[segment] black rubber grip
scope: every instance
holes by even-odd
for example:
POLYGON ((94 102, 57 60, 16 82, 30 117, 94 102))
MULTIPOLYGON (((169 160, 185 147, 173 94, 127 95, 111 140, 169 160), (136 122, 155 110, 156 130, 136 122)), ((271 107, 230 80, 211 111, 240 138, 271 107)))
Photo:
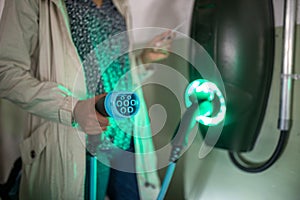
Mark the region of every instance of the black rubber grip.
POLYGON ((106 111, 104 103, 105 101, 106 96, 104 97, 103 97, 99 100, 97 102, 95 106, 95 108, 97 111, 98 112, 102 115, 106 117, 107 117, 109 116, 107 112, 106 111))

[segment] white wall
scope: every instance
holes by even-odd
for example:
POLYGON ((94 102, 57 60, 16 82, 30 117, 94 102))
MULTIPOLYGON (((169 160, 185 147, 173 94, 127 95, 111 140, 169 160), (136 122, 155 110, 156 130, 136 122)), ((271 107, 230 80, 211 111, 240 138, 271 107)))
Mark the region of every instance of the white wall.
MULTIPOLYGON (((284 7, 283 9, 284 4, 284 0, 273 0, 274 8, 275 21, 275 25, 278 27, 279 26, 283 26, 283 19, 284 7)), ((297 24, 300 24, 300 1, 298 0, 298 4, 297 8, 298 6, 297 13, 297 24)))
MULTIPOLYGON (((202 142, 200 136, 189 150, 185 165, 185 191, 186 199, 215 200, 266 200, 270 199, 275 200, 299 200, 300 194, 300 130, 300 109, 299 105, 300 93, 300 81, 294 81, 293 115, 293 122, 287 146, 281 158, 269 169, 263 173, 255 174, 251 174, 243 172, 238 169, 230 162, 227 151, 218 149, 215 149, 205 158, 196 162, 199 146, 202 142)), ((281 64, 282 42, 282 28, 276 28, 276 41, 275 66, 271 91, 267 110, 263 125, 257 142, 253 151, 244 155, 245 157, 255 162, 263 161, 267 159, 272 153, 278 140, 279 132, 277 129, 277 124, 279 108, 280 68, 281 64)), ((300 26, 298 26, 297 33, 297 49, 295 56, 300 54, 300 26)), ((296 68, 295 73, 300 73, 300 57, 296 56, 296 68)))
MULTIPOLYGON (((272 168, 265 172, 260 174, 249 174, 239 171, 230 161, 226 151, 217 149, 213 150, 205 159, 197 160, 199 145, 202 142, 200 136, 192 146, 186 155, 185 166, 185 170, 180 170, 178 166, 174 176, 180 175, 184 172, 184 180, 185 195, 186 199, 195 200, 267 200, 265 199, 280 200, 284 199, 291 200, 299 200, 300 196, 300 113, 299 105, 300 93, 300 81, 294 81, 294 98, 293 125, 287 148, 282 157, 272 168)), ((255 161, 262 161, 268 158, 272 152, 278 140, 279 132, 277 129, 278 108, 279 104, 280 70, 282 42, 281 38, 282 36, 283 8, 283 4, 284 0, 273 0, 274 4, 276 31, 276 54, 275 69, 273 77, 273 83, 267 112, 262 130, 255 147, 254 151, 245 156, 255 161)), ((181 22, 186 18, 190 19, 194 0, 131 0, 133 9, 134 27, 138 28, 152 26, 167 28, 172 28, 181 22)), ((176 184, 176 187, 170 187, 168 199, 180 199, 176 192, 177 187, 179 191, 182 184, 182 180, 174 178, 171 184, 176 184)), ((137 42, 142 42, 150 38, 150 35, 136 35, 137 42)), ((297 51, 296 55, 299 55, 300 49, 300 29, 298 25, 297 46, 297 51)), ((187 34, 190 27, 188 22, 180 31, 187 34)), ((296 72, 300 73, 300 58, 297 56, 296 72)), ((298 10, 297 23, 300 24, 300 1, 298 1, 298 10)))
MULTIPOLYGON (((186 20, 186 23, 177 31, 187 34, 189 31, 190 26, 190 22, 194 0, 130 0, 131 7, 133 15, 133 28, 154 27, 159 27, 172 29, 186 20)), ((153 35, 148 35, 142 34, 144 35, 135 35, 135 39, 138 43, 147 41, 153 37, 153 35)))
POLYGON ((5 0, 0 0, 0 20, 1 18, 1 17, 4 5, 5 0))

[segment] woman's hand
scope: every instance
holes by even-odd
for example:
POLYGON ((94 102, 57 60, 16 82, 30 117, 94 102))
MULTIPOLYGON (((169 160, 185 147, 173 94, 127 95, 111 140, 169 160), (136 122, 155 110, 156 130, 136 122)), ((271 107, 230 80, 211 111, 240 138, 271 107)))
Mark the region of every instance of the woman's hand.
POLYGON ((150 63, 165 59, 169 56, 169 53, 174 36, 175 38, 175 33, 170 30, 169 30, 153 38, 153 40, 146 46, 148 47, 144 49, 140 56, 141 59, 144 64, 150 63))
POLYGON ((109 123, 108 119, 97 112, 95 108, 95 105, 99 99, 105 96, 106 96, 106 94, 102 94, 90 99, 80 101, 79 100, 75 106, 73 114, 75 120, 79 125, 82 131, 86 133, 86 134, 93 135, 99 134, 106 130, 109 125, 109 123))

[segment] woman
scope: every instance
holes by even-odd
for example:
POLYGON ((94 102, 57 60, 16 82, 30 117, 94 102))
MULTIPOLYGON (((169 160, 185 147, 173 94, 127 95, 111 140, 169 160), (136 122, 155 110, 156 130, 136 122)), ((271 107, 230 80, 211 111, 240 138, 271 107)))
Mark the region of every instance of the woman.
MULTIPOLYGON (((20 145, 21 154, 23 165, 20 192, 20 199, 84 199, 84 191, 86 164, 86 152, 82 143, 85 139, 85 134, 95 135, 110 128, 108 119, 95 112, 94 103, 104 95, 99 92, 108 92, 105 87, 93 89, 89 84, 90 77, 86 77, 86 72, 90 69, 83 64, 88 50, 80 49, 80 45, 88 43, 93 49, 99 45, 87 37, 79 37, 78 28, 76 21, 83 18, 79 14, 81 5, 85 6, 85 11, 93 12, 105 5, 113 9, 114 16, 118 10, 121 14, 117 20, 119 25, 111 24, 107 27, 116 27, 120 31, 131 28, 129 5, 126 0, 113 0, 113 4, 96 0, 90 8, 84 4, 92 2, 85 0, 81 1, 45 0, 6 0, 0 27, 0 97, 10 100, 25 110, 29 113, 26 120, 28 125, 20 128, 24 134, 24 140, 20 145), (76 121, 79 125, 81 132, 72 126, 76 121), (93 90, 97 96, 90 99, 93 90), (85 38, 87 41, 77 41, 81 38, 85 38)), ((134 161, 138 172, 136 176, 138 192, 135 198, 146 199, 155 199, 159 190, 159 180, 156 172, 147 172, 156 168, 155 154, 152 153, 150 157, 136 156, 134 161)), ((137 154, 142 151, 153 152, 153 148, 150 130, 143 129, 143 136, 150 136, 148 140, 142 140, 138 137, 142 130, 135 126, 132 129, 134 136, 134 143, 129 143, 137 154)), ((135 62, 140 60, 146 63, 165 58, 166 54, 148 49, 138 57, 130 53, 123 60, 130 59, 130 67, 140 65, 135 62)), ((158 42, 168 49, 170 43, 163 39, 171 32, 167 32, 154 39, 152 43, 158 42)), ((144 103, 142 100, 139 120, 143 123, 148 120, 144 103)), ((129 70, 124 62, 116 61, 124 69, 123 74, 129 70)), ((98 43, 105 41, 106 37, 110 37, 112 33, 105 32, 106 36, 98 43)), ((114 89, 111 82, 108 87, 114 89)), ((88 16, 95 23, 95 18, 88 16)), ((100 22, 94 26, 101 26, 100 22)), ((106 82, 102 80, 102 86, 106 82)), ((111 23, 115 21, 107 20, 111 23)), ((143 70, 143 66, 138 66, 143 70)), ((141 91, 136 91, 141 95, 141 91)), ((111 197, 117 199, 120 197, 111 197)))

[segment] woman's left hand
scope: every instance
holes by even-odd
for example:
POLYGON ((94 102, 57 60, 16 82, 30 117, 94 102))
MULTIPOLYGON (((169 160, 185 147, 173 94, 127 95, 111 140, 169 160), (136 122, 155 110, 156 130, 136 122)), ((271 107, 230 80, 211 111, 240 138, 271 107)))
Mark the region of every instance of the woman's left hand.
POLYGON ((148 47, 144 49, 140 56, 141 56, 141 59, 144 64, 150 63, 158 61, 165 59, 169 56, 169 54, 173 40, 174 36, 175 38, 175 33, 170 30, 169 30, 153 38, 153 40, 146 46, 148 47))

